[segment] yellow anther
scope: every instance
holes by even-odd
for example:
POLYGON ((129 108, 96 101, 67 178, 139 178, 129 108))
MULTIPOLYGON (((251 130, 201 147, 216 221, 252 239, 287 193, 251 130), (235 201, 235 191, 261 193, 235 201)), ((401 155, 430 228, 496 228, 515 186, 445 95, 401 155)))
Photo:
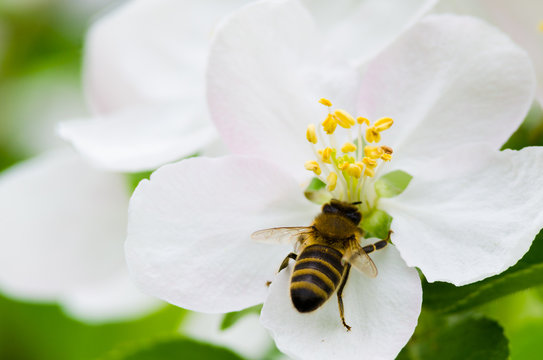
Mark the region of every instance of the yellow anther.
POLYGON ((337 182, 338 175, 334 172, 330 172, 330 173, 327 178, 327 184, 328 182, 327 189, 328 191, 332 191, 335 189, 337 182))
POLYGON ((307 129, 306 133, 306 137, 308 141, 314 144, 316 144, 318 140, 317 138, 315 126, 314 124, 310 124, 307 129))
POLYGON ((353 143, 347 142, 342 146, 341 150, 343 153, 347 153, 356 151, 357 147, 353 143))
POLYGON ((382 160, 386 161, 390 161, 392 157, 392 155, 390 154, 384 153, 381 157, 382 160))
POLYGON ((364 155, 372 159, 376 159, 380 158, 384 151, 382 148, 383 147, 369 146, 365 146, 364 149, 364 155))
POLYGON ((541 21, 538 25, 538 30, 542 32, 543 32, 543 21, 541 21))
POLYGON ((349 113, 344 110, 340 109, 334 110, 334 114, 336 118, 339 125, 344 128, 349 128, 353 126, 356 123, 354 119, 349 113))
POLYGON ((349 167, 350 163, 348 162, 343 162, 339 164, 338 163, 338 168, 343 171, 344 171, 349 167))
POLYGON ((373 127, 368 127, 366 131, 366 140, 371 143, 374 142, 378 142, 381 140, 381 136, 379 131, 378 131, 373 127))
POLYGON ((358 124, 365 124, 369 126, 370 123, 368 119, 363 117, 357 117, 357 120, 358 124))
POLYGON ((363 163, 368 167, 373 168, 377 166, 377 161, 373 159, 366 157, 365 156, 362 160, 363 163))
POLYGON ((373 126, 374 127, 376 131, 381 132, 390 128, 393 124, 393 119, 385 117, 386 118, 382 118, 376 121, 373 126))
POLYGON ((307 161, 304 166, 306 170, 313 171, 316 175, 320 175, 321 174, 321 170, 320 167, 316 161, 307 161))
POLYGON ((322 122, 322 125, 325 132, 330 135, 333 134, 337 126, 337 121, 335 117, 333 115, 329 114, 328 114, 327 118, 322 122))
POLYGON ((328 107, 331 107, 332 105, 331 101, 325 98, 321 98, 318 102, 328 107))
POLYGON ((362 174, 362 170, 358 165, 354 164, 349 164, 345 171, 346 171, 346 173, 356 178, 360 178, 360 177, 362 174))
POLYGON ((326 148, 318 151, 318 152, 321 157, 321 160, 325 163, 331 164, 331 156, 334 150, 332 148, 328 147, 326 148))
POLYGON ((375 174, 375 172, 373 168, 366 167, 364 170, 364 176, 373 177, 375 174))

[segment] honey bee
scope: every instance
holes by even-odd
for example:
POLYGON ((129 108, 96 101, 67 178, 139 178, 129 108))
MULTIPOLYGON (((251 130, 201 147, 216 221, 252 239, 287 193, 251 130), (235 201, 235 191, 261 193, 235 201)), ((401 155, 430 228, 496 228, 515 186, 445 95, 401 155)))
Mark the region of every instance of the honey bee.
POLYGON ((359 243, 364 234, 358 226, 362 219, 362 215, 356 205, 360 203, 349 203, 333 199, 328 203, 322 206, 322 211, 314 220, 310 226, 298 227, 282 227, 266 229, 254 232, 251 237, 257 241, 264 242, 295 243, 295 251, 288 254, 279 267, 278 273, 287 267, 290 259, 296 260, 290 280, 290 295, 292 303, 298 312, 303 313, 312 312, 324 304, 333 294, 336 289, 341 320, 348 332, 351 328, 345 321, 342 294, 352 267, 371 277, 377 277, 377 269, 374 263, 367 254, 385 247, 390 240, 390 230, 387 238, 363 247, 359 243))

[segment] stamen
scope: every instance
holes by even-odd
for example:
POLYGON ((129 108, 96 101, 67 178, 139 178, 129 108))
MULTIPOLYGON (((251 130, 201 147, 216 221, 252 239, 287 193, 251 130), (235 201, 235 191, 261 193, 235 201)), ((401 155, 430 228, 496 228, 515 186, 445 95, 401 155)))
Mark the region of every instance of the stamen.
POLYGON ((307 161, 304 166, 306 170, 313 171, 316 175, 320 175, 321 174, 321 170, 319 164, 315 161, 307 161))
POLYGON ((318 141, 314 124, 310 124, 307 129, 306 136, 307 139, 310 143, 317 144, 317 140, 318 141))
POLYGON ((362 161, 367 167, 374 168, 377 166, 377 161, 373 159, 366 157, 365 156, 362 160, 362 161))
POLYGON ((335 117, 333 115, 329 114, 328 114, 327 118, 322 122, 322 125, 325 132, 329 135, 333 134, 337 126, 337 121, 335 117))
POLYGON ((347 142, 342 146, 341 151, 344 153, 348 153, 356 151, 357 148, 353 143, 347 142))
POLYGON ((352 116, 347 112, 346 111, 341 109, 338 109, 334 111, 334 115, 336 118, 339 125, 344 128, 349 128, 353 126, 356 122, 352 116))
POLYGON ((364 176, 371 177, 373 177, 375 174, 375 170, 371 168, 367 167, 364 170, 364 176))
POLYGON ((384 153, 391 155, 393 153, 393 149, 391 147, 384 145, 380 146, 380 149, 382 149, 384 153))
POLYGON ((331 101, 325 98, 321 98, 318 102, 328 107, 331 107, 332 105, 331 101))
POLYGON ((381 157, 384 151, 382 148, 383 147, 369 146, 365 146, 364 149, 364 155, 372 159, 377 159, 381 157))
POLYGON ((376 121, 373 126, 377 132, 381 132, 390 128, 393 124, 393 119, 386 117, 384 118, 382 118, 376 121))
POLYGON ((328 182, 327 189, 329 191, 333 191, 336 187, 338 175, 334 172, 330 172, 330 173, 327 178, 327 184, 328 182))
POLYGON ((371 143, 374 142, 378 142, 381 140, 381 136, 379 132, 373 127, 368 127, 366 131, 366 140, 371 143))
POLYGON ((362 174, 362 170, 358 165, 354 164, 348 164, 348 165, 345 171, 346 171, 346 173, 358 179, 361 175, 362 174))
POLYGON ((366 124, 368 127, 370 124, 370 123, 368 119, 363 117, 357 117, 357 120, 358 124, 363 125, 361 124, 366 124))

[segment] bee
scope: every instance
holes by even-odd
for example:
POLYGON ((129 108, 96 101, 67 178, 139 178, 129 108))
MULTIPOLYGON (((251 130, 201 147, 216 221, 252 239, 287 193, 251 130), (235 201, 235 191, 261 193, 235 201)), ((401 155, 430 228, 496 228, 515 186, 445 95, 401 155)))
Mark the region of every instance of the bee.
POLYGON ((348 332, 351 328, 345 321, 342 294, 352 267, 371 277, 377 277, 377 267, 367 254, 384 248, 390 240, 391 231, 389 231, 387 238, 363 247, 359 243, 365 232, 358 227, 363 217, 357 207, 360 202, 349 203, 333 199, 322 207, 322 212, 318 214, 310 226, 298 227, 280 227, 261 230, 253 233, 252 238, 257 241, 268 242, 291 243, 295 244, 295 251, 288 254, 280 265, 278 272, 286 268, 291 258, 296 262, 290 280, 290 295, 293 306, 301 313, 311 312, 322 306, 333 294, 337 289, 337 295, 340 318, 348 332))

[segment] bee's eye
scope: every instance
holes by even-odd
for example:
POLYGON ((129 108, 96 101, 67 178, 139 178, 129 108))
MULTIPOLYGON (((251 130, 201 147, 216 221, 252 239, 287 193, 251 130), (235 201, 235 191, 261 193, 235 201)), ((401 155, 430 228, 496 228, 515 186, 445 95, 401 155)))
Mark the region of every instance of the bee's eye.
POLYGON ((360 223, 361 219, 361 214, 358 212, 351 212, 347 213, 343 213, 343 215, 349 219, 356 225, 357 225, 360 223))
POLYGON ((333 214, 337 214, 339 211, 339 209, 331 204, 325 204, 322 209, 323 214, 324 213, 333 214))

